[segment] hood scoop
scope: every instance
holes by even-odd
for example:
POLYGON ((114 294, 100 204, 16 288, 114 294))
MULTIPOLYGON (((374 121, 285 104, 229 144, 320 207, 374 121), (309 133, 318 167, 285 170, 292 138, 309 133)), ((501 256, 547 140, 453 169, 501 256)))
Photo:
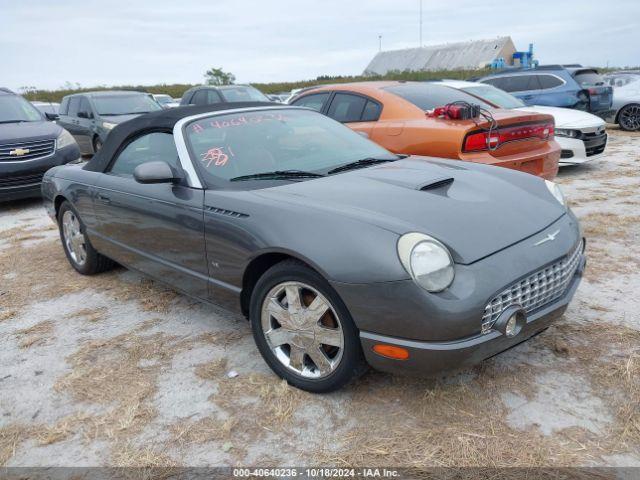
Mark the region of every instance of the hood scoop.
POLYGON ((435 179, 421 185, 419 185, 417 189, 421 191, 426 191, 435 190, 443 187, 447 187, 453 183, 454 179, 453 177, 443 177, 441 178, 435 179))

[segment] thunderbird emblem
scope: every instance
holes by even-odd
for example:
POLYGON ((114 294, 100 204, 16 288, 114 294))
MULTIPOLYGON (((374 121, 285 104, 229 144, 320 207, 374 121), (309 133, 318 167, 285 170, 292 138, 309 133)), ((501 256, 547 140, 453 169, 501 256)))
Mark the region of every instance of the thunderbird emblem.
POLYGON ((9 155, 12 156, 22 156, 31 152, 29 151, 31 150, 27 149, 17 148, 13 150, 10 150, 9 155))
POLYGON ((547 236, 535 243, 534 246, 538 246, 545 243, 550 241, 554 241, 557 235, 559 234, 560 230, 558 230, 552 233, 548 234, 547 235, 547 236))

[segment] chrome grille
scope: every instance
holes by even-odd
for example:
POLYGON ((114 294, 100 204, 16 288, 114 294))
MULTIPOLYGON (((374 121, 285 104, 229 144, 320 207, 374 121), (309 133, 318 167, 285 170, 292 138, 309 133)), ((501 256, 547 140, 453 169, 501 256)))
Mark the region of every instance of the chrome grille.
POLYGON ((0 162, 7 161, 15 162, 16 161, 22 161, 38 159, 52 154, 55 150, 55 139, 48 139, 48 140, 14 143, 0 144, 0 162))
POLYGON ((532 274, 508 288, 493 298, 485 308, 482 320, 482 334, 488 333, 504 309, 512 305, 519 305, 528 313, 557 299, 563 295, 575 273, 580 261, 583 244, 582 240, 569 254, 559 261, 544 268, 532 274))

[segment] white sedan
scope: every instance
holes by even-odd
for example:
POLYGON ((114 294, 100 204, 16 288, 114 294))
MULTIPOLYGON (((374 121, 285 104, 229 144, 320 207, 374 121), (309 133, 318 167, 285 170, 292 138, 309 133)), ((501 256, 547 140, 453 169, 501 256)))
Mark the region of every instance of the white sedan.
POLYGON ((581 164, 598 158, 602 156, 607 143, 607 135, 604 120, 587 112, 565 108, 542 106, 527 106, 518 99, 510 94, 491 85, 457 80, 443 80, 441 83, 450 87, 464 91, 500 108, 513 109, 531 112, 549 114, 555 118, 555 139, 562 147, 560 165, 572 165, 581 164))

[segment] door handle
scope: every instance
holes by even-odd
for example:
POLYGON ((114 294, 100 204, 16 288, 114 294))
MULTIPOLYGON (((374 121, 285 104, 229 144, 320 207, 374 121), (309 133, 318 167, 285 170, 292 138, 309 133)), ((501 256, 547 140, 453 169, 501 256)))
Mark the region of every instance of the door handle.
POLYGON ((107 196, 99 193, 98 192, 97 197, 98 199, 103 201, 107 203, 109 203, 111 202, 110 197, 107 196))

